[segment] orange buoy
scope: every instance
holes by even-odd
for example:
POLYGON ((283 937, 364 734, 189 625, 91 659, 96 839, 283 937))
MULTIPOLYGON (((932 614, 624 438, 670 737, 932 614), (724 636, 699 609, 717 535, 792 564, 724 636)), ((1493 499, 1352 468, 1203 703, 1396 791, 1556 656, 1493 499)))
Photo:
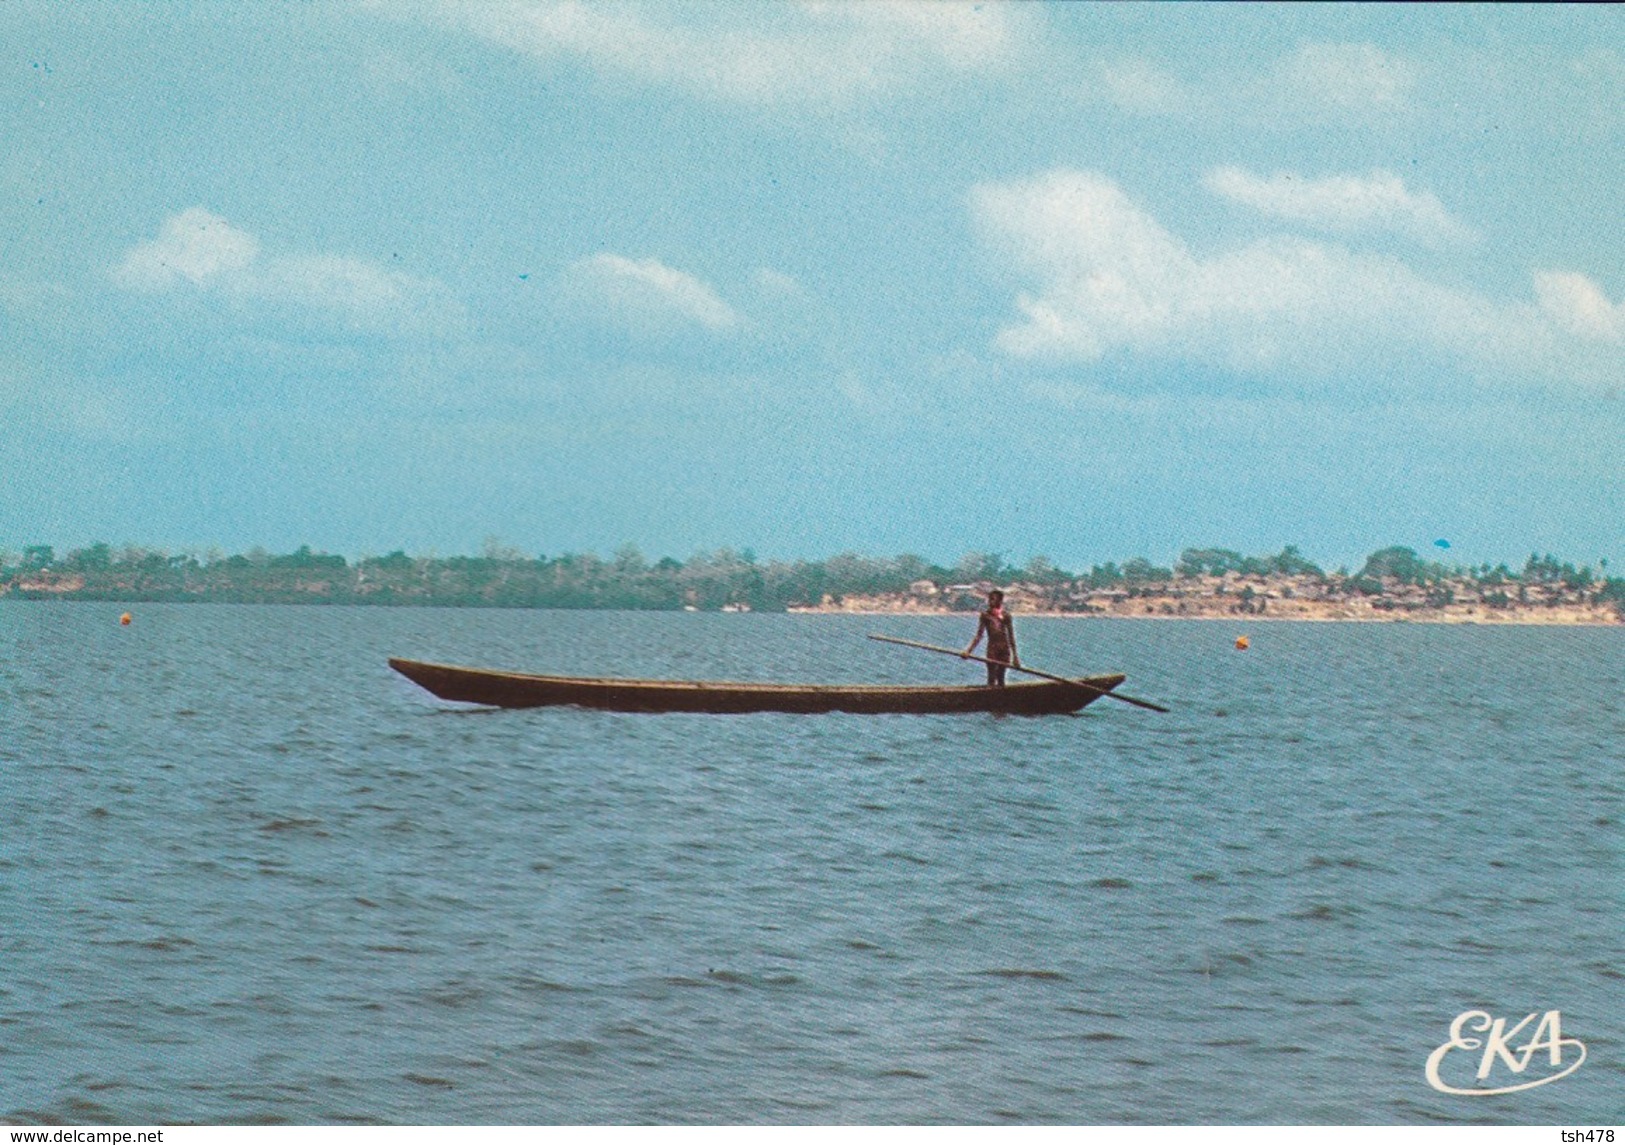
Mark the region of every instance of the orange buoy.
POLYGON ((1235 648, 1238 650, 1247 650, 1250 646, 1250 639, 1245 635, 1236 637, 1235 648))
POLYGON ((124 612, 119 619, 119 623, 123 626, 129 626, 132 622, 132 615, 128 612, 124 612))

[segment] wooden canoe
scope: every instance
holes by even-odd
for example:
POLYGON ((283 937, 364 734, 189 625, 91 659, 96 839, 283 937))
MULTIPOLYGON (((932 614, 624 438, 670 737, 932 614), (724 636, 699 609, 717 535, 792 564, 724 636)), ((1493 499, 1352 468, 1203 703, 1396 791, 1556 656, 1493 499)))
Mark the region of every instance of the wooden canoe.
POLYGON ((1115 674, 1083 678, 1084 687, 1066 683, 1019 683, 1000 688, 977 686, 790 685, 786 684, 557 677, 470 668, 392 658, 388 663, 396 671, 441 699, 510 708, 568 705, 627 712, 747 713, 751 712, 933 713, 1000 712, 1018 714, 1049 714, 1076 712, 1123 682, 1126 676, 1115 674))

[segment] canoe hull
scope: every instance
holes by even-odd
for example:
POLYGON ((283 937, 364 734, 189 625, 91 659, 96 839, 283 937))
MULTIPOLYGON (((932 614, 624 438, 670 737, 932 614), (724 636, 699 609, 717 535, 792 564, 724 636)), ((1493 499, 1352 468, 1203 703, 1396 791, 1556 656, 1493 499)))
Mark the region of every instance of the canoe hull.
POLYGON ((1052 714, 1076 712, 1125 680, 1121 673, 1083 679, 1090 687, 1059 683, 1020 683, 1004 687, 830 686, 555 677, 486 670, 393 658, 391 668, 441 699, 509 708, 567 705, 627 712, 684 712, 730 714, 758 712, 821 713, 830 712, 943 714, 977 712, 1002 712, 1016 714, 1052 714))

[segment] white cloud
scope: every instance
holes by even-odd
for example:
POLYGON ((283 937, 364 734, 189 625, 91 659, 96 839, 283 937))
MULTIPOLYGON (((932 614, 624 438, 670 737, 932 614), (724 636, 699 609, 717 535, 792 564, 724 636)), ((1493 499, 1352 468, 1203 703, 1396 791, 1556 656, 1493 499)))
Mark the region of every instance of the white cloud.
POLYGON ((256 292, 286 299, 308 307, 358 313, 385 313, 413 305, 416 299, 433 291, 433 283, 397 272, 390 272, 360 260, 336 255, 299 255, 270 260, 256 285, 256 292))
POLYGON ((1304 44, 1254 73, 1221 70, 1205 75, 1177 75, 1146 59, 1120 58, 1099 64, 1099 89, 1112 104, 1132 113, 1223 119, 1278 127, 1331 122, 1380 122, 1411 110, 1411 100, 1420 72, 1410 60, 1386 53, 1370 43, 1314 43, 1304 44))
POLYGON ((769 294, 786 297, 799 296, 805 292, 797 279, 792 276, 768 267, 761 267, 753 274, 753 280, 757 287, 769 294))
POLYGON ((1122 350, 1259 372, 1289 369, 1309 376, 1367 366, 1398 367, 1444 358, 1494 373, 1587 381, 1617 378, 1622 359, 1603 344, 1617 344, 1621 311, 1583 276, 1547 273, 1537 280, 1539 303, 1505 303, 1428 280, 1397 259, 1354 253, 1340 246, 1288 237, 1272 237, 1204 258, 1197 255, 1106 177, 1061 169, 1022 181, 979 185, 972 190, 972 208, 985 238, 1032 287, 1015 300, 1023 319, 1000 330, 995 344, 1016 358, 1085 362, 1122 350))
POLYGON ((880 2, 689 6, 587 4, 574 0, 539 3, 467 3, 451 0, 436 6, 439 18, 498 44, 542 60, 573 56, 602 71, 730 102, 772 104, 852 100, 906 89, 941 72, 966 73, 998 66, 1010 57, 1023 14, 997 4, 880 2))
POLYGON ((579 260, 567 268, 562 279, 566 292, 595 310, 599 316, 627 325, 636 331, 670 325, 674 320, 683 324, 697 324, 713 332, 722 332, 741 325, 740 316, 706 283, 692 275, 669 267, 655 259, 634 260, 608 251, 579 260))
POLYGON ((1101 80, 1113 103, 1127 110, 1144 114, 1174 113, 1194 103, 1194 95, 1167 71, 1145 60, 1126 59, 1104 64, 1101 69, 1101 80))
POLYGON ((1384 52, 1370 43, 1307 43, 1278 62, 1267 84, 1284 94, 1356 111, 1393 111, 1404 107, 1416 80, 1416 68, 1407 61, 1384 52))
POLYGON ((160 291, 172 288, 184 280, 195 285, 202 285, 247 269, 259 255, 259 245, 254 236, 233 227, 223 218, 200 207, 194 207, 172 216, 163 223, 158 238, 138 245, 129 251, 114 273, 121 284, 136 290, 160 291))
POLYGON ((1017 304, 1028 320, 1024 326, 1008 328, 999 335, 1000 347, 1017 356, 1067 355, 1097 359, 1114 341, 1138 341, 1168 326, 1173 302, 1193 264, 1185 249, 1109 181, 1080 173, 1060 171, 1026 183, 981 185, 971 192, 980 225, 1021 270, 1036 274, 1044 284, 1040 296, 1022 295, 1017 304))
POLYGON ((1212 192, 1267 214, 1334 232, 1391 231, 1408 235, 1432 246, 1470 240, 1474 233, 1451 215, 1432 192, 1409 192, 1401 176, 1378 169, 1365 176, 1343 175, 1314 179, 1283 171, 1265 178, 1233 165, 1209 170, 1202 182, 1212 192))
POLYGON ((1625 303, 1612 303, 1599 285, 1584 275, 1572 272, 1542 271, 1534 275, 1536 291, 1542 309, 1563 329, 1579 337, 1617 344, 1625 343, 1625 303))
POLYGON ((157 238, 132 247, 112 272, 113 280, 125 288, 146 293, 164 293, 187 288, 241 305, 286 304, 310 313, 328 314, 352 326, 431 328, 460 320, 462 310, 439 281, 388 270, 363 260, 332 254, 264 254, 256 237, 203 208, 194 206, 164 220, 157 238))

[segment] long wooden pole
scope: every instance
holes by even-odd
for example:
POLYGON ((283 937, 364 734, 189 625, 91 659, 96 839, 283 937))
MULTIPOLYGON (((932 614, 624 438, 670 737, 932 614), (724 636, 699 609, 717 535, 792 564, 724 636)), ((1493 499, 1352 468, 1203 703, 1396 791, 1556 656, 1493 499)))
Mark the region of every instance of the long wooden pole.
POLYGON ((1108 698, 1158 712, 1168 713, 1170 709, 1148 701, 1124 695, 1079 679, 1067 678, 1045 672, 952 649, 884 635, 870 634, 869 639, 926 650, 989 664, 995 664, 1055 682, 1076 686, 1090 690, 1108 698))

